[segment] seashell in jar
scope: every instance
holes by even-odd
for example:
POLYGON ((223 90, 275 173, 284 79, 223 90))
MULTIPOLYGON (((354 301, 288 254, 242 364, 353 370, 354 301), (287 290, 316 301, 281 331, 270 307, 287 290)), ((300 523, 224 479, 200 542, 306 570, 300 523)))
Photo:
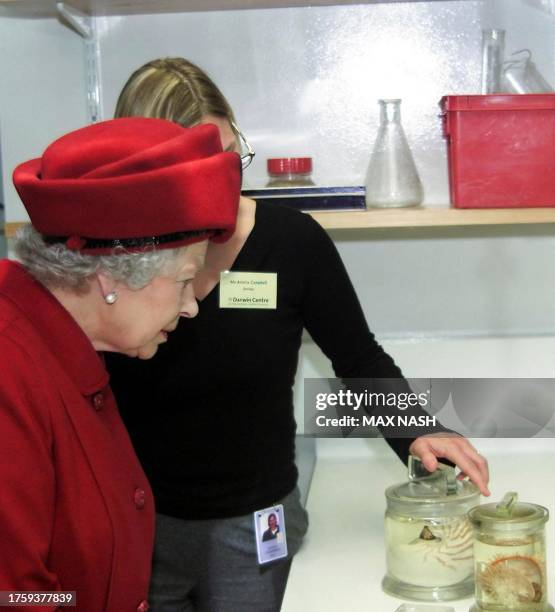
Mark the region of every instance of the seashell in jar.
POLYGON ((406 544, 400 543, 390 544, 388 554, 388 571, 398 579, 417 586, 434 587, 449 586, 460 582, 473 575, 473 534, 471 525, 466 517, 457 517, 437 524, 430 521, 424 524, 418 533, 418 537, 409 540, 406 544))
POLYGON ((542 570, 537 561, 531 557, 517 556, 496 558, 487 565, 485 569, 478 577, 479 587, 493 600, 508 606, 514 606, 519 604, 540 602, 543 596, 542 579, 542 570))

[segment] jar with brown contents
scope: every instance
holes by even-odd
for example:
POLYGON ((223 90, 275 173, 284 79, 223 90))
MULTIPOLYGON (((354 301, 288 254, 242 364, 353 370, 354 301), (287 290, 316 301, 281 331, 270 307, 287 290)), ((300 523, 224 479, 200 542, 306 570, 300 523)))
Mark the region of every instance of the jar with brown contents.
POLYGON ((517 493, 508 493, 499 504, 489 503, 470 510, 469 516, 474 528, 474 537, 476 604, 471 610, 480 611, 546 612, 554 609, 549 605, 547 597, 545 541, 545 527, 549 514, 547 508, 534 504, 517 502, 517 493))
POLYGON ((270 177, 266 187, 270 188, 305 187, 315 186, 311 176, 312 170, 312 158, 308 157, 296 157, 294 158, 272 158, 267 160, 267 170, 270 177))

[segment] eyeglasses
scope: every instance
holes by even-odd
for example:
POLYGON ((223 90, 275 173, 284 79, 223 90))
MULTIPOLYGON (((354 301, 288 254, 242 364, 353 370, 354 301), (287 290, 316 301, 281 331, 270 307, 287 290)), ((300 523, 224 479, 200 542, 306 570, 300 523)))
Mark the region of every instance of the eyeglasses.
POLYGON ((255 151, 254 150, 243 134, 239 129, 235 122, 231 121, 230 123, 232 128, 238 137, 241 148, 241 161, 242 169, 245 170, 252 162, 255 155, 255 151))

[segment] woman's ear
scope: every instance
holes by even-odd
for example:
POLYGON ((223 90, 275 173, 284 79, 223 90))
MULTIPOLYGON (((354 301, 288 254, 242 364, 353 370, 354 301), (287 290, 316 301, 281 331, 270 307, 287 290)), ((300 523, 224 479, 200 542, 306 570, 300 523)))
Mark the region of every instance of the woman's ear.
POLYGON ((96 272, 96 281, 98 285, 100 292, 104 300, 106 300, 106 297, 110 295, 116 294, 116 289, 118 284, 116 280, 112 277, 103 271, 100 270, 96 272))

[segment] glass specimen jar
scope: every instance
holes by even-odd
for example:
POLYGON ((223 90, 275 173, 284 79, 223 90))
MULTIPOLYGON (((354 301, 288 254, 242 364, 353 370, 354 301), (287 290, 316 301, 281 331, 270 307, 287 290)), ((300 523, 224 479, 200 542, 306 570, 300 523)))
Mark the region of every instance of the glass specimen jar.
POLYGON ((272 158, 267 160, 267 171, 269 176, 269 180, 266 186, 270 188, 303 187, 315 186, 311 176, 312 170, 312 157, 296 157, 294 158, 272 158))
POLYGON ((472 611, 510 612, 544 612, 554 609, 548 604, 546 577, 545 526, 549 516, 547 508, 534 504, 517 502, 517 493, 508 493, 500 503, 492 503, 479 506, 470 511, 469 517, 474 529, 474 539, 476 603, 472 611))
POLYGON ((380 125, 368 167, 365 184, 366 190, 366 203, 367 207, 392 208, 417 206, 423 202, 423 189, 404 130, 401 123, 400 99, 384 99, 378 101, 380 106, 380 125))
POLYGON ((430 475, 417 458, 409 457, 409 482, 389 487, 386 491, 387 508, 385 516, 385 532, 387 573, 382 582, 383 591, 397 597, 422 601, 446 601, 467 597, 474 592, 473 534, 471 524, 467 516, 468 511, 479 503, 480 493, 472 482, 457 480, 454 468, 440 464, 438 470, 430 475))

